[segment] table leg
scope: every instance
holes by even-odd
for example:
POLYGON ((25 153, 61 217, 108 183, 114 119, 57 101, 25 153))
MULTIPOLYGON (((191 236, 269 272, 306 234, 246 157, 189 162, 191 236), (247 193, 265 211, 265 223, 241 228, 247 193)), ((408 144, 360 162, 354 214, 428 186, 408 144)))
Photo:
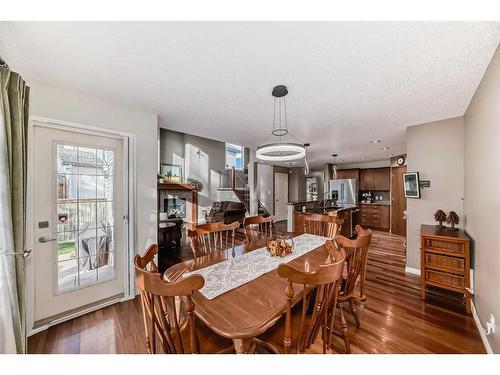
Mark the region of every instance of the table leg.
POLYGON ((244 339, 233 339, 234 348, 237 355, 238 354, 244 354, 249 353, 252 346, 252 340, 251 338, 248 338, 244 339))

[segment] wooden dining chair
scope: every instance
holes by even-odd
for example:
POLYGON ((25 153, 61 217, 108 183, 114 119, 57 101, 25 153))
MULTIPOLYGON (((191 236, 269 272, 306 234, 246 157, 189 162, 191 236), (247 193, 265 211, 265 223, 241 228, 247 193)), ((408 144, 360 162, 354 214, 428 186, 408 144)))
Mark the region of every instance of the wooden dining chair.
POLYGON ((327 240, 325 245, 330 255, 330 261, 312 272, 300 270, 287 263, 280 264, 277 271, 279 275, 288 281, 285 292, 286 300, 286 307, 285 316, 281 318, 267 331, 256 339, 256 343, 276 353, 302 353, 310 346, 317 336, 320 329, 322 333, 323 354, 331 347, 333 328, 336 314, 330 314, 336 304, 344 262, 346 256, 344 250, 338 250, 331 240, 327 240), (294 285, 301 285, 302 295, 302 301, 294 306, 296 299, 294 285), (311 298, 314 298, 314 308, 312 313, 307 313, 311 298))
POLYGON ((312 234, 326 237, 334 239, 340 232, 343 220, 335 216, 324 215, 318 214, 311 214, 304 217, 304 233, 312 234))
MULTIPOLYGON (((361 301, 363 302, 366 300, 365 289, 366 272, 367 268, 368 251, 366 251, 366 255, 364 259, 364 265, 362 268, 360 276, 360 286, 359 290, 360 296, 361 301)), ((370 234, 370 237, 371 235, 371 231, 367 229, 362 228, 360 225, 356 225, 355 230, 358 236, 361 236, 370 234)), ((370 238, 370 243, 371 241, 371 237, 370 238)))
POLYGON ((259 240, 272 237, 273 233, 274 221, 274 216, 263 217, 265 216, 252 216, 244 218, 243 226, 245 237, 247 243, 251 243, 259 240))
POLYGON ((187 230, 187 236, 190 240, 190 245, 195 259, 201 256, 208 255, 214 252, 224 250, 231 248, 234 248, 235 240, 235 230, 240 227, 240 222, 234 222, 230 224, 225 224, 222 222, 216 222, 214 223, 209 223, 196 226, 194 230, 187 230))
POLYGON ((360 296, 355 294, 355 288, 358 277, 360 280, 360 284, 364 284, 363 274, 366 267, 368 251, 372 234, 371 230, 365 230, 360 227, 357 238, 352 240, 340 235, 336 239, 337 244, 346 252, 346 265, 343 274, 337 302, 337 307, 339 311, 341 328, 341 332, 336 332, 343 338, 347 353, 351 353, 348 327, 343 308, 343 304, 348 304, 351 311, 354 316, 357 326, 360 327, 360 321, 356 305, 356 303, 364 299, 360 296))
POLYGON ((167 354, 182 353, 200 353, 200 341, 203 347, 202 352, 212 353, 217 352, 224 352, 228 346, 231 347, 231 342, 215 334, 202 324, 197 324, 194 313, 195 309, 192 294, 203 287, 205 281, 202 276, 196 274, 171 282, 166 281, 158 271, 154 258, 158 251, 158 246, 155 244, 150 246, 144 255, 136 255, 134 259, 137 286, 140 290, 147 349, 148 353, 153 354, 158 353, 157 340, 161 346, 162 351, 167 354))

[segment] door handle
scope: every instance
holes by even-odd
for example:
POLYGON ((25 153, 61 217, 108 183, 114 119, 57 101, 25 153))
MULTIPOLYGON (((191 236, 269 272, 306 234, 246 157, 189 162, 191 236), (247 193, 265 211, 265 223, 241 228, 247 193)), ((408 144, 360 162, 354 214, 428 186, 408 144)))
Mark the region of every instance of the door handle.
POLYGON ((46 236, 41 236, 43 237, 39 237, 38 241, 41 243, 44 243, 52 241, 56 241, 58 239, 54 238, 50 238, 46 236))

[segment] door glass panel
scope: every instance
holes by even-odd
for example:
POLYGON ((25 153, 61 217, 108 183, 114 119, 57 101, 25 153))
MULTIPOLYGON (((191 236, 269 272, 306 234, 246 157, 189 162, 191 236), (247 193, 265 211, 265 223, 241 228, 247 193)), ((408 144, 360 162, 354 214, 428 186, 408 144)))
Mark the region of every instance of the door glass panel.
POLYGON ((78 228, 78 215, 77 217, 78 209, 78 205, 77 201, 71 202, 69 200, 67 201, 71 203, 65 203, 57 204, 57 216, 56 220, 57 224, 57 231, 59 232, 76 231, 78 228))
POLYGON ((78 226, 80 230, 88 230, 86 229, 96 228, 97 224, 96 215, 97 215, 96 210, 96 201, 94 198, 94 202, 89 202, 89 200, 79 201, 78 208, 78 216, 79 224, 78 226))
POLYGON ((114 155, 113 151, 94 148, 56 144, 57 170, 55 174, 57 202, 56 206, 57 240, 57 253, 55 258, 57 263, 57 293, 64 292, 112 279, 115 275, 115 256, 113 244, 113 195, 114 181, 112 176, 114 155))
POLYGON ((67 260, 77 258, 78 254, 78 232, 74 231, 68 231, 66 232, 62 232, 58 233, 58 251, 57 258, 58 262, 67 260))
POLYGON ((78 270, 77 259, 70 260, 58 262, 58 291, 63 292, 77 288, 79 284, 78 281, 78 270))
POLYGON ((80 201, 88 200, 91 201, 95 201, 96 197, 97 190, 96 181, 96 176, 86 175, 78 175, 78 197, 80 201))

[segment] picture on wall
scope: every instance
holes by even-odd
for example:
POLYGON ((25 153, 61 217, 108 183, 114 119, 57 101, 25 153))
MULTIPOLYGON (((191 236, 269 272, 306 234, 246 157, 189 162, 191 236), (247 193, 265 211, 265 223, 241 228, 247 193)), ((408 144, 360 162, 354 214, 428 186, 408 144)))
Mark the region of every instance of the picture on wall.
POLYGON ((403 175, 404 189, 404 193, 406 198, 420 198, 420 188, 419 173, 417 172, 412 172, 408 173, 404 173, 403 175))
POLYGON ((162 163, 160 166, 160 172, 163 177, 165 181, 170 182, 179 182, 179 183, 183 181, 183 177, 182 172, 183 172, 182 167, 181 165, 170 164, 166 164, 162 163))

